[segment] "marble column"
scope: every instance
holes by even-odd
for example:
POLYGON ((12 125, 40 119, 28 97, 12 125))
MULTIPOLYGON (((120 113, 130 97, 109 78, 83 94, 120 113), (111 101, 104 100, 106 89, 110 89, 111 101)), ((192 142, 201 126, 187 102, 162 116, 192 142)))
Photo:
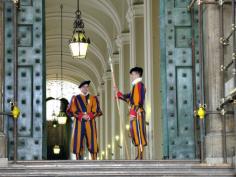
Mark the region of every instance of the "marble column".
MULTIPOLYGON (((129 77, 130 61, 130 34, 128 33, 123 33, 119 35, 118 34, 116 42, 118 47, 119 47, 119 83, 118 87, 121 92, 126 93, 130 91, 130 81, 129 77)), ((120 123, 120 143, 122 146, 120 154, 120 159, 130 159, 130 154, 127 158, 125 143, 127 146, 128 151, 130 151, 130 140, 128 136, 128 132, 126 129, 126 125, 129 125, 128 118, 127 119, 128 108, 127 104, 120 101, 120 105, 121 117, 122 121, 120 123)))
MULTIPOLYGON (((226 139, 227 160, 228 163, 230 163, 232 159, 231 157, 235 157, 236 145, 236 129, 233 127, 236 127, 236 119, 234 119, 234 116, 230 115, 226 115, 226 139)), ((232 28, 232 6, 225 5, 223 8, 224 8, 223 20, 224 30, 224 34, 225 36, 231 32, 232 28)), ((225 47, 224 54, 224 63, 229 63, 231 62, 233 58, 233 54, 232 43, 233 41, 231 37, 229 45, 225 47)), ((235 72, 232 66, 230 70, 229 69, 230 75, 229 72, 225 78, 225 81, 227 81, 233 77, 233 73, 235 73, 235 72)), ((231 105, 227 108, 226 109, 230 110, 235 109, 235 104, 234 104, 232 105, 231 105)), ((233 159, 235 159, 234 162, 236 168, 236 158, 233 159)))
MULTIPOLYGON (((206 70, 205 76, 205 80, 206 103, 209 110, 216 110, 217 107, 221 98, 220 74, 220 58, 219 51, 220 47, 219 38, 220 38, 219 33, 218 19, 219 15, 219 11, 216 7, 212 7, 208 6, 205 14, 206 22, 205 30, 207 37, 206 43, 207 42, 205 53, 206 53, 205 60, 205 65, 208 66, 206 70)), ((223 162, 222 145, 222 132, 221 116, 212 114, 207 117, 206 122, 207 126, 206 145, 206 161, 210 163, 211 162, 223 162)))
POLYGON ((130 34, 130 67, 138 66, 143 67, 144 65, 144 21, 144 8, 143 4, 137 4, 131 3, 128 10, 126 17, 129 24, 130 34))
POLYGON ((149 124, 149 126, 147 126, 148 146, 145 152, 146 152, 146 158, 151 159, 153 156, 153 152, 152 152, 154 139, 149 137, 153 137, 154 123, 153 125, 154 118, 154 114, 153 110, 154 110, 153 89, 153 70, 152 66, 153 62, 153 41, 152 37, 153 33, 152 26, 152 2, 151 0, 147 0, 145 1, 144 2, 144 52, 144 56, 145 60, 144 65, 144 74, 146 90, 147 90, 146 95, 145 105, 146 111, 146 120, 149 124))
POLYGON ((98 97, 101 109, 103 113, 103 115, 96 121, 99 122, 98 130, 99 134, 98 138, 99 142, 98 141, 99 145, 99 158, 102 160, 104 157, 103 152, 105 148, 105 119, 104 121, 105 117, 105 97, 104 86, 104 82, 102 82, 98 89, 98 93, 99 95, 98 97))
MULTIPOLYGON (((142 2, 141 2, 137 4, 135 3, 131 3, 128 10, 127 15, 126 17, 129 25, 130 33, 130 68, 137 66, 144 68, 144 6, 142 2)), ((134 159, 136 156, 135 151, 136 151, 131 142, 131 159, 134 159)))
POLYGON ((158 2, 154 0, 145 0, 144 3, 144 79, 147 92, 146 93, 145 107, 146 111, 146 120, 148 124, 147 129, 148 145, 146 149, 145 154, 146 159, 160 159, 161 157, 162 142, 161 115, 161 106, 160 102, 161 98, 160 89, 160 72, 159 41, 159 37, 158 20, 159 22, 158 13, 158 2))
MULTIPOLYGON (((205 64, 204 62, 205 68, 205 95, 206 99, 207 109, 211 111, 216 111, 217 107, 218 107, 223 96, 221 93, 224 86, 221 82, 220 78, 221 74, 221 66, 220 45, 219 41, 220 37, 219 16, 220 11, 217 6, 208 6, 204 11, 204 22, 205 20, 204 29, 204 42, 205 64)), ((206 150, 205 159, 207 163, 223 163, 222 128, 223 128, 222 119, 221 115, 215 114, 211 114, 206 117, 206 127, 205 150, 206 150)), ((233 129, 232 127, 233 123, 233 119, 227 116, 226 125, 227 136, 226 138, 227 144, 226 142, 228 156, 232 156, 232 148, 235 143, 235 137, 233 134, 233 129)), ((225 30, 231 30, 230 23, 231 18, 231 14, 228 14, 224 20, 226 24, 228 20, 228 25, 225 25, 225 30), (229 26, 229 28, 226 27, 229 26)), ((226 60, 231 58, 232 54, 232 50, 224 50, 229 57, 225 57, 226 60)), ((227 13, 230 13, 230 10, 223 10, 227 13)), ((230 63, 227 60, 226 63, 230 63)), ((230 75, 232 76, 232 72, 230 75)))
POLYGON ((112 94, 111 89, 112 85, 111 74, 110 70, 103 74, 105 75, 103 76, 105 91, 105 116, 104 118, 105 122, 104 126, 105 125, 105 158, 107 159, 111 159, 112 157, 111 153, 112 153, 111 145, 112 143, 112 132, 111 125, 112 127, 111 116, 111 100, 112 94))

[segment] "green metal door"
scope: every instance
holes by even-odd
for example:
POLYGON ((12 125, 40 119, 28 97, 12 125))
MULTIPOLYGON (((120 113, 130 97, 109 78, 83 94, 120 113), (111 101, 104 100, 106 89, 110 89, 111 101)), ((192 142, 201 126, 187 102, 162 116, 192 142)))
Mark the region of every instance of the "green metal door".
MULTIPOLYGON (((45 80, 44 66, 45 60, 44 53, 44 0, 20 0, 20 8, 18 12, 18 23, 17 21, 18 30, 18 105, 21 110, 21 114, 18 120, 18 144, 17 142, 18 150, 18 160, 35 160, 42 159, 43 155, 43 145, 44 141, 43 136, 44 129, 43 124, 45 118, 44 114, 45 110, 44 106, 45 80)), ((13 31, 13 11, 12 0, 6 0, 5 3, 5 77, 4 100, 5 98, 4 108, 6 112, 10 111, 9 103, 13 98, 14 78, 13 69, 14 58, 13 31)), ((13 147, 14 143, 13 138, 13 120, 9 116, 5 121, 5 133, 7 134, 8 142, 8 155, 9 159, 13 159, 13 147)))
MULTIPOLYGON (((164 144, 163 142, 164 158, 173 159, 196 159, 195 136, 195 131, 193 109, 194 109, 193 96, 193 75, 192 70, 194 65, 192 63, 192 28, 191 15, 188 11, 187 7, 191 0, 162 0, 160 9, 161 11, 161 58, 162 96, 163 126, 164 144)), ((196 73, 198 73, 198 65, 196 62, 196 73)), ((198 74, 194 75, 198 83, 198 74)), ((197 49, 194 55, 197 55, 197 49)))

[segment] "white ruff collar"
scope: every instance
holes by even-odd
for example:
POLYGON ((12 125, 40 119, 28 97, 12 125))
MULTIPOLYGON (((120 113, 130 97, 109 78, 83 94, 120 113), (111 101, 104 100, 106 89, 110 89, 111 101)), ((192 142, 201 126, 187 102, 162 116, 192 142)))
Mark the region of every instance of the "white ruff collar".
POLYGON ((133 81, 132 80, 132 85, 134 85, 142 81, 142 80, 141 76, 140 78, 138 78, 133 81))
POLYGON ((90 93, 88 91, 85 95, 82 91, 81 94, 81 95, 86 96, 90 93))

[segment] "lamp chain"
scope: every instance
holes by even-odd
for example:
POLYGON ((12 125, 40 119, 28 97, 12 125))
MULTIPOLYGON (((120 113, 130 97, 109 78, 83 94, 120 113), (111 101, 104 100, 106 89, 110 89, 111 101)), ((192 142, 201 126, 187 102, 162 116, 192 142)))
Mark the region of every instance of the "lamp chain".
POLYGON ((61 9, 61 99, 63 96, 63 82, 62 84, 63 80, 62 82, 63 76, 63 64, 62 59, 63 61, 62 47, 62 20, 63 22, 62 17, 62 12, 63 6, 62 3, 60 7, 61 9))
POLYGON ((84 25, 83 21, 81 17, 82 14, 79 8, 79 0, 77 2, 77 10, 75 14, 76 14, 76 18, 74 22, 74 31, 79 31, 79 30, 83 31, 84 25))

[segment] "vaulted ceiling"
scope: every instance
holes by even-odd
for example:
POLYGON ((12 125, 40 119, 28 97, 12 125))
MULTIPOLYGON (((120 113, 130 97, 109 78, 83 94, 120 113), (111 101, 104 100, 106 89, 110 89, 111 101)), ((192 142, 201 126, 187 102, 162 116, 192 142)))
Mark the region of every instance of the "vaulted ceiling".
POLYGON ((63 78, 77 84, 85 79, 90 79, 96 88, 101 84, 103 75, 106 70, 109 69, 108 57, 109 51, 114 52, 118 51, 115 41, 117 35, 124 31, 128 31, 128 26, 126 18, 126 13, 128 8, 129 0, 80 0, 80 9, 82 13, 82 18, 84 21, 86 35, 91 39, 91 44, 89 47, 86 59, 84 60, 72 59, 68 45, 68 42, 71 37, 73 29, 73 24, 75 17, 75 12, 77 8, 77 0, 45 0, 46 12, 46 52, 47 80, 56 79, 58 74, 59 79, 60 77, 60 58, 61 32, 60 28, 61 22, 60 5, 63 4, 62 23, 62 41, 63 51, 62 49, 63 57, 63 78))

